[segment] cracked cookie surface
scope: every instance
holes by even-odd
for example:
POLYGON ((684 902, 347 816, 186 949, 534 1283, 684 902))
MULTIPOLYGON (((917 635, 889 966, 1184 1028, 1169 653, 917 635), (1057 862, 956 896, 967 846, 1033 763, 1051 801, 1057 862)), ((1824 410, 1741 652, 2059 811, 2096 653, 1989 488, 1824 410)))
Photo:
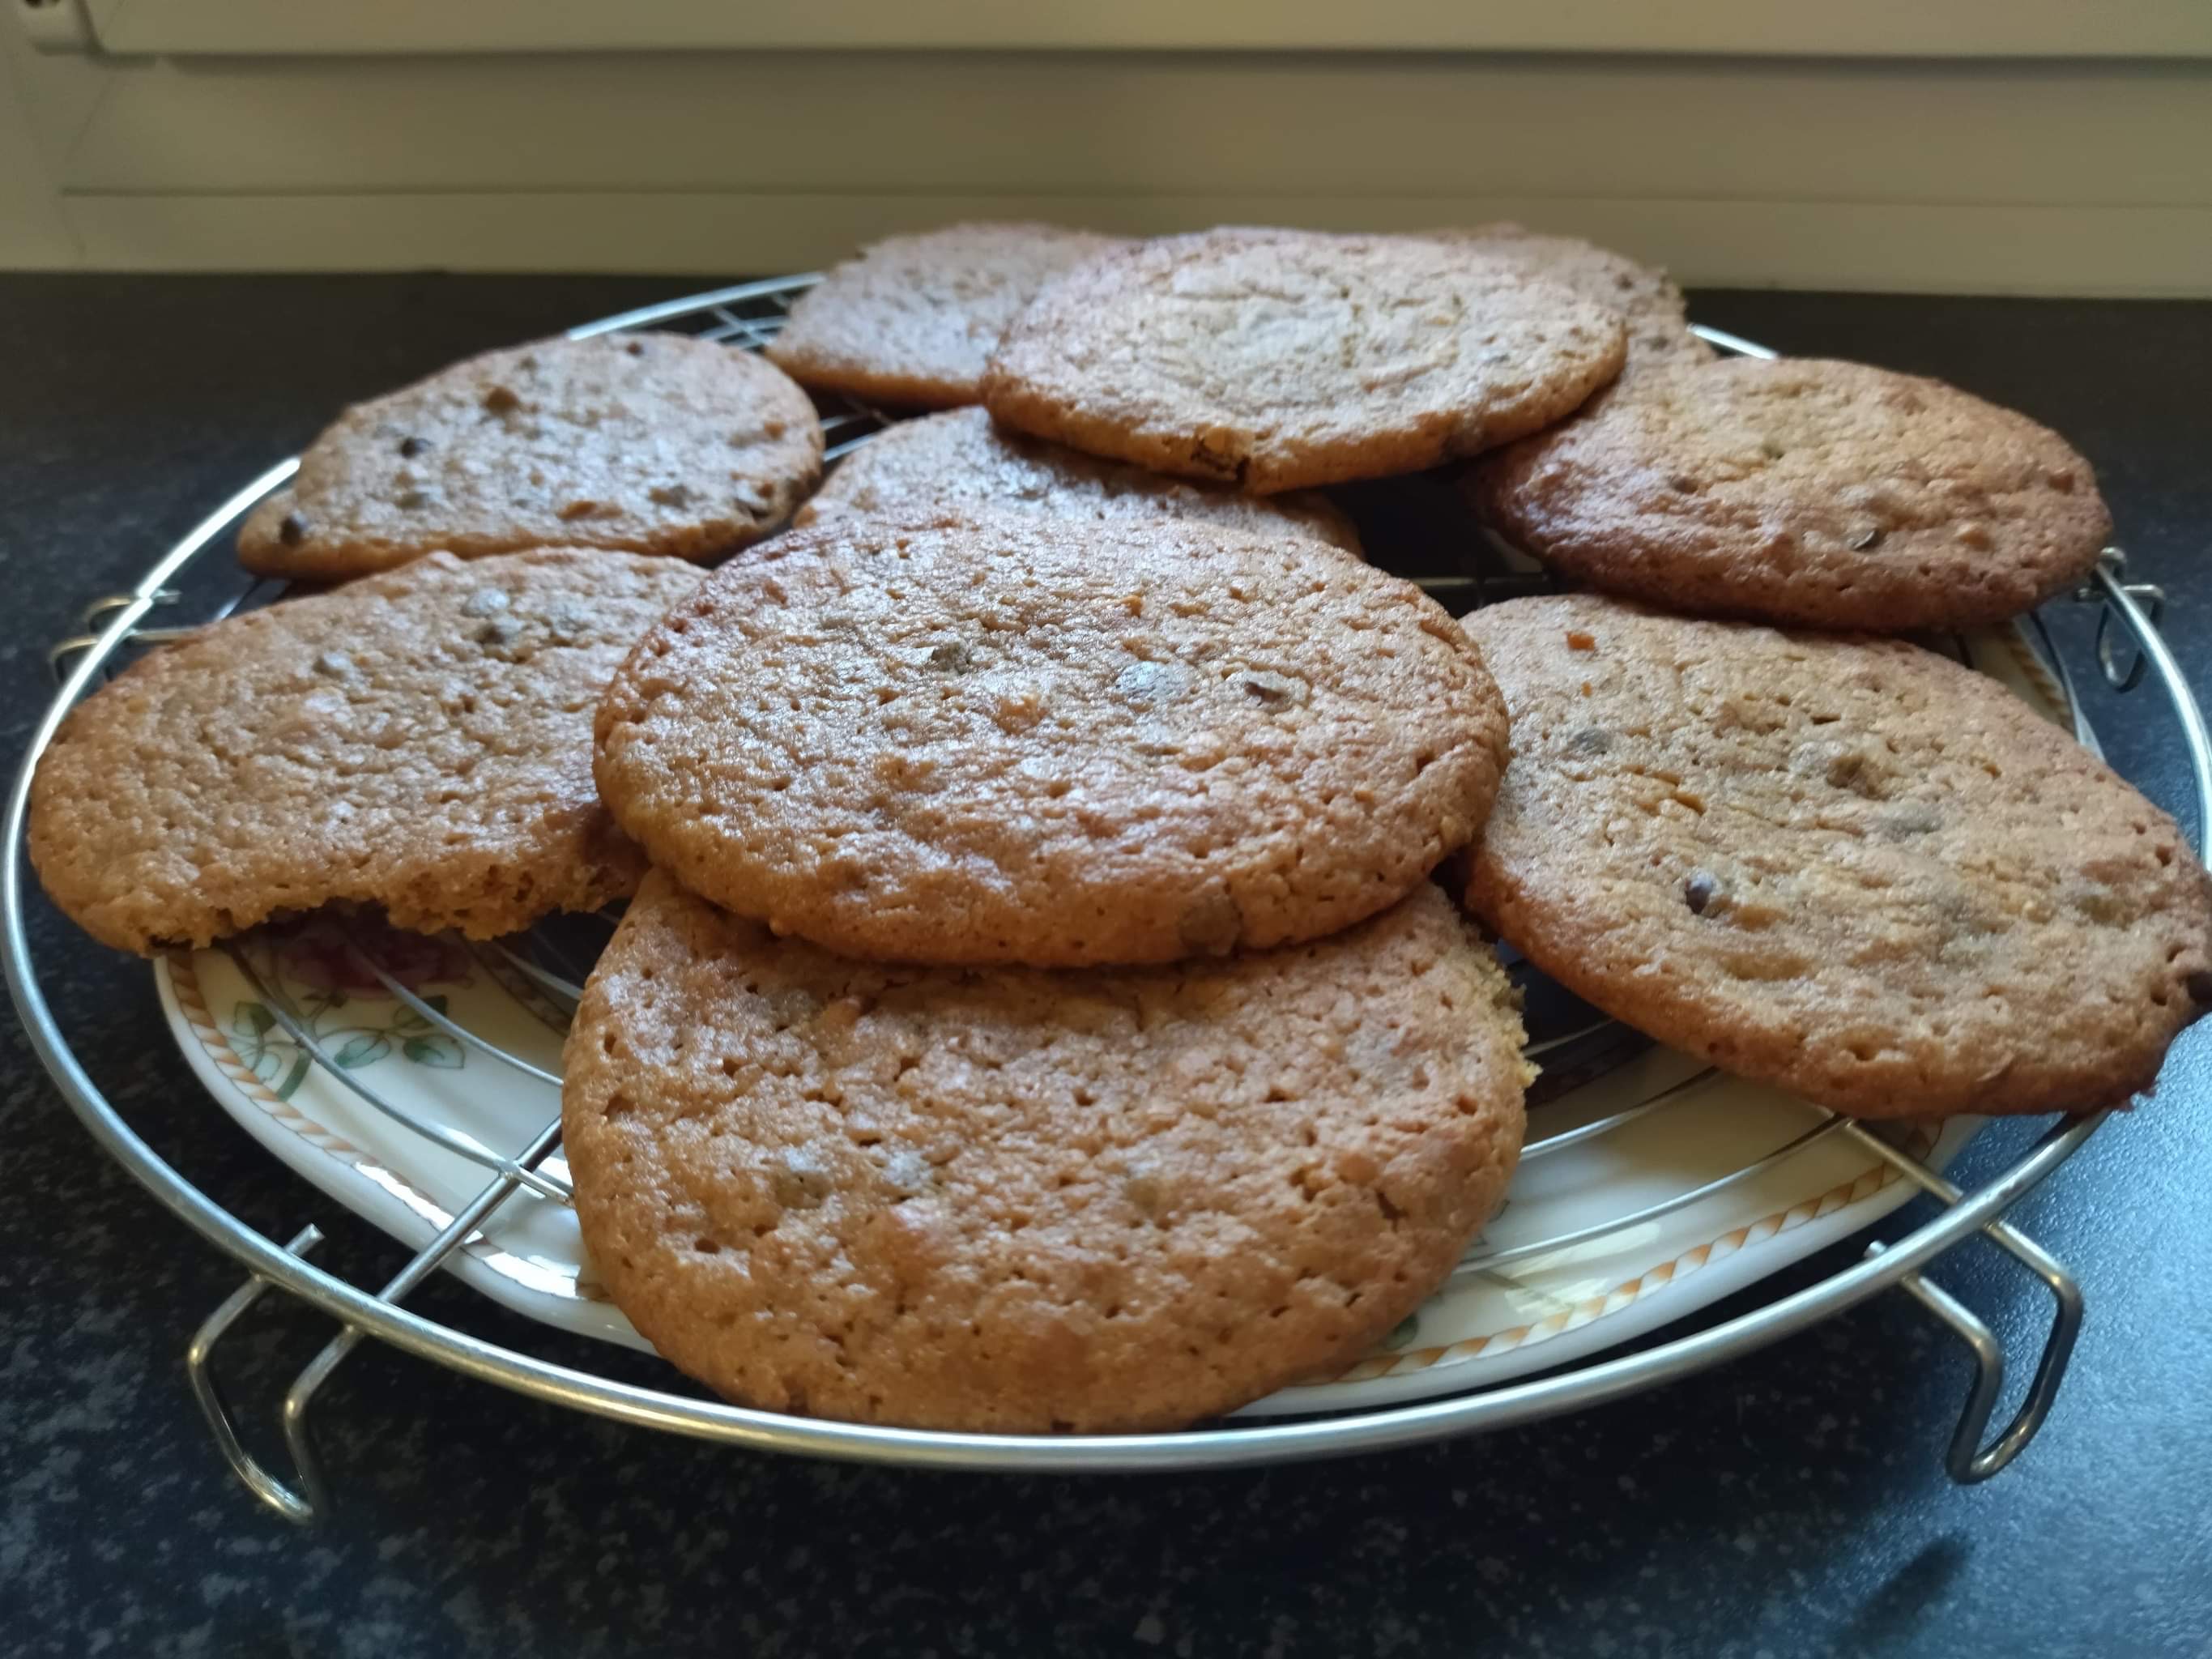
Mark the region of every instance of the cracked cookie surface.
POLYGON ((783 522, 819 476, 823 439, 811 400, 787 375, 754 354, 711 341, 647 331, 538 342, 468 358, 412 385, 348 409, 305 452, 295 479, 252 513, 239 536, 240 561, 256 574, 305 580, 336 581, 397 567, 435 549, 471 558, 544 546, 596 547, 707 561, 765 536, 783 522))
POLYGON ((1080 449, 1177 476, 1234 484, 1255 494, 1413 472, 1492 447, 1561 419, 1620 370, 1624 326, 1615 313, 1475 249, 1436 240, 1252 229, 1222 229, 1152 241, 1107 254, 1045 286, 1006 335, 984 379, 984 401, 1001 423, 1080 449))
POLYGON ((1581 239, 1534 231, 1513 222, 1494 222, 1465 228, 1428 233, 1436 239, 1474 248, 1529 276, 1556 282, 1621 315, 1627 332, 1627 356, 1624 374, 1662 362, 1712 360, 1714 350, 1690 330, 1684 293, 1665 271, 1581 239))
POLYGON ((1505 537, 1579 581, 1682 611, 1747 616, 1785 624, 1887 632, 1982 626, 2027 610, 2087 575, 2112 527, 2089 464, 2047 428, 1940 382, 1841 361, 1739 358, 1644 370, 1564 425, 1483 458, 1466 481, 1474 504, 1505 537))
POLYGON ((2171 1039, 2212 1000, 2212 882, 2171 819, 1994 680, 1905 641, 1787 634, 1756 625, 1676 618, 1597 595, 1513 600, 1467 619, 1511 710, 1514 750, 1498 805, 1473 859, 1469 903, 1504 938, 1578 996, 1662 1041, 1844 1112, 1869 1116, 2074 1110, 2112 1104, 2152 1085, 2171 1039))
POLYGON ((944 408, 977 403, 985 363, 1007 327, 1045 281, 1120 244, 1116 240, 1047 223, 977 222, 882 240, 834 269, 797 301, 785 326, 766 348, 768 356, 806 386, 901 406, 944 408))
POLYGON ((591 775, 592 721, 599 693, 638 636, 702 579, 688 564, 632 555, 547 550, 467 562, 434 553, 403 570, 222 621, 145 656, 71 712, 39 763, 26 842, 33 862, 55 903, 103 943, 146 953, 171 944, 202 945, 274 916, 337 901, 380 904, 399 927, 495 937, 556 910, 593 908, 634 889, 644 862, 599 804, 591 775))
POLYGON ((1263 500, 1223 489, 1191 484, 997 428, 983 410, 968 408, 896 423, 839 461, 825 486, 802 508, 796 521, 801 527, 836 513, 857 513, 915 520, 985 509, 1027 509, 1079 521, 1200 520, 1262 532, 1299 529, 1353 553, 1362 552, 1358 532, 1351 520, 1320 495, 1295 494, 1263 500))
POLYGON ((610 807, 657 862, 727 908, 852 955, 891 960, 1057 965, 1161 960, 1293 941, 1348 925, 1398 900, 1478 830, 1494 795, 1506 734, 1495 688, 1456 623, 1419 589, 1304 534, 1262 536, 1195 522, 1066 525, 1033 514, 931 526, 835 520, 783 537, 732 562, 646 635, 611 686, 599 716, 598 781, 610 807))
POLYGON ((562 1118, 578 1215, 598 1273, 638 1330, 682 1369, 741 1404, 873 1423, 1017 1432, 1175 1428, 1356 1361, 1438 1285, 1502 1196, 1522 1143, 1524 1066, 1514 993, 1487 946, 1432 884, 1362 926, 1319 942, 1204 963, 1109 970, 899 969, 847 960, 720 912, 657 871, 649 875, 587 984, 567 1045, 562 1118))

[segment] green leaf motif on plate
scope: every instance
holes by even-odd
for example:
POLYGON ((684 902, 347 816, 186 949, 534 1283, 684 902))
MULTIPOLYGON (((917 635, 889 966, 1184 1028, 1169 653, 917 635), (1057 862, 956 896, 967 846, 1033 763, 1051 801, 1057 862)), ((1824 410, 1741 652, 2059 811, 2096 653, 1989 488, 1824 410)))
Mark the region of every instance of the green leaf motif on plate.
POLYGON ((1384 1346, 1394 1351, 1401 1350, 1410 1345, 1417 1334, 1419 1328, 1419 1315, 1410 1315, 1392 1329, 1384 1340, 1384 1346))
POLYGON ((345 1069, 356 1069, 371 1065, 388 1055, 392 1049, 388 1036, 381 1030, 365 1030, 354 1036, 340 1048, 331 1058, 334 1065, 345 1069))
POLYGON ((428 1036, 407 1037, 403 1046, 404 1055, 409 1060, 420 1065, 450 1069, 460 1068, 465 1063, 465 1053, 459 1042, 449 1035, 439 1033, 428 1036))
POLYGON ((433 1018, 447 1016, 450 995, 445 992, 422 994, 420 1007, 398 1000, 380 1008, 380 997, 350 995, 343 989, 312 981, 290 987, 297 1000, 287 996, 283 957, 265 940, 260 941, 260 970, 270 988, 263 997, 234 1002, 227 1029, 235 1059, 279 1099, 288 1101, 313 1077, 318 1064, 351 1072, 376 1065, 398 1054, 412 1064, 443 1070, 462 1069, 466 1051, 451 1033, 438 1029, 433 1018), (306 1047, 284 1026, 287 1017, 305 1031, 306 1047))
POLYGON ((275 1087, 274 1091, 280 1100, 289 1101, 308 1073, 312 1064, 310 1057, 306 1053, 300 1053, 295 1057, 291 1066, 283 1078, 275 1087))
MULTIPOLYGON (((430 1019, 411 1006, 403 1006, 394 1017, 392 1028, 395 1032, 418 1032, 429 1030, 433 1025, 430 1019)), ((441 1016, 447 1012, 447 997, 443 993, 422 998, 423 1004, 435 1013, 441 1016)), ((459 1065, 459 1060, 430 1060, 423 1063, 459 1065)))
POLYGON ((235 1004, 229 1026, 239 1060, 264 1084, 270 1083, 284 1067, 286 1054, 292 1050, 289 1038, 281 1033, 271 1036, 276 1023, 270 1011, 260 1001, 242 1000, 235 1004))

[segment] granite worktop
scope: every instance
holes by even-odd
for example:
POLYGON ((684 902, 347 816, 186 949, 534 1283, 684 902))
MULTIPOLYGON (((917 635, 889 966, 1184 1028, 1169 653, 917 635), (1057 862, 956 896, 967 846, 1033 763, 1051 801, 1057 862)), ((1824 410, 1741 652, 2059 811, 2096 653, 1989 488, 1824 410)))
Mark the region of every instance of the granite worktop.
MULTIPOLYGON (((2212 1034, 2185 1036, 2154 1103, 2112 1122, 2016 1218, 2082 1276, 2090 1314, 2066 1387, 2041 1437, 2007 1474, 1971 1490, 1947 1480, 1941 1456, 1969 1379, 1964 1352, 1897 1293, 1717 1370, 1611 1407, 1487 1437, 1346 1462, 1187 1477, 1010 1478, 908 1473, 805 1463, 633 1431, 528 1401, 372 1345, 354 1356, 317 1409, 338 1507, 325 1526, 296 1531, 252 1501, 217 1456, 184 1381, 184 1343, 240 1273, 104 1159, 6 1021, 0 1050, 0 1653, 259 1655, 1005 1653, 1680 1655, 2204 1653, 2212 1648, 2212 1322, 2203 1301, 2212 1276, 2212 1034)), ((304 441, 335 406, 472 351, 700 285, 665 278, 0 276, 0 564, 8 577, 0 712, 10 764, 47 697, 45 647, 240 482, 304 441)), ((1695 295, 1696 317, 1799 354, 1849 356, 1949 378, 2064 430, 2099 467, 2137 574, 2175 591, 2168 629, 2195 684, 2212 684, 2212 596, 2200 555, 2212 530, 2203 385, 2212 363, 2212 305, 2014 301, 1719 292, 1695 295)), ((40 905, 32 921, 47 992, 98 1081, 154 1141, 239 1215, 278 1237, 315 1218, 332 1234, 324 1258, 361 1279, 397 1265, 400 1253, 287 1173, 198 1093, 165 1036, 147 970, 81 940, 40 905)), ((328 1333, 313 1316, 264 1304, 222 1351, 233 1397, 270 1440, 276 1395, 328 1333)), ((2174 730, 2151 690, 2091 702, 2114 763, 2190 821, 2174 730)), ((1974 1245, 1936 1273, 2004 1334, 2024 1375, 2048 1316, 2047 1293, 1990 1248, 1974 1245)), ((522 1328, 441 1279, 418 1301, 508 1338, 522 1328)), ((2089 617, 2064 604, 2050 608, 2061 645, 2086 668, 2089 617)))

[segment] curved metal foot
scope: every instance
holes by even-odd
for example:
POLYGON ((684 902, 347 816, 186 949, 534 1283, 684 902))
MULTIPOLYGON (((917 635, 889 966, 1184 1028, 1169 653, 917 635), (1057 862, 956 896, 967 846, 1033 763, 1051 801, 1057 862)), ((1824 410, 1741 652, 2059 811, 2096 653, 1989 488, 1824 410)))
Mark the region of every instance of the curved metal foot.
MULTIPOLYGON (((1948 1293, 1916 1273, 1900 1280, 1900 1287, 1959 1336, 1973 1355, 1977 1372, 1946 1456, 1947 1471, 1960 1484, 1977 1484, 2005 1468, 2037 1435, 2052 1407, 2078 1338, 2086 1308, 2079 1282, 2053 1256, 2009 1223, 1999 1218, 1981 1229, 1985 1237, 2042 1279, 2055 1298, 2054 1316, 2036 1370, 2019 1410, 1995 1439, 1982 1444, 2002 1388, 2006 1364, 2002 1344, 1987 1325, 1948 1293)), ((1958 1204, 1965 1195, 1959 1188, 1857 1124, 1850 1130, 1854 1139, 1875 1151, 1922 1189, 1944 1204, 1958 1204)), ((1867 1255, 1880 1255, 1885 1247, 1879 1241, 1867 1246, 1867 1255)))
MULTIPOLYGON (((162 588, 143 597, 129 593, 106 595, 87 605, 81 614, 79 632, 56 643, 47 652, 48 670, 57 685, 67 683, 70 659, 99 644, 119 612, 131 611, 133 624, 155 610, 176 605, 183 596, 178 590, 162 588)), ((119 642, 134 646, 162 645, 189 638, 208 623, 182 627, 127 627, 119 642)), ((228 617, 252 598, 274 584, 268 579, 258 579, 234 594, 206 620, 210 623, 228 617)))
POLYGON ((2075 599, 2102 605, 2094 637, 2094 653, 2106 681, 2118 692, 2131 691, 2141 683, 2151 664, 2151 655, 2143 641, 2143 634, 2161 625, 2167 599, 2162 588, 2154 584, 2128 582, 2126 554, 2117 547, 2104 549, 2093 579, 2075 592, 2075 599), (2124 659, 2118 656, 2112 629, 2116 617, 2136 641, 2124 659))
MULTIPOLYGON (((109 625, 120 612, 133 611, 133 622, 155 609, 174 605, 182 596, 174 589, 161 589, 143 598, 130 593, 106 595, 88 604, 81 613, 80 631, 48 648, 47 659, 49 672, 58 685, 66 681, 70 659, 99 643, 109 625)), ((179 637, 193 630, 173 629, 143 629, 133 626, 122 637, 125 643, 156 643, 179 637)))
MULTIPOLYGON (((2084 1301, 2077 1281, 2041 1248, 2003 1223, 1987 1229, 1990 1238, 2036 1273, 2053 1292, 2057 1308, 2033 1378, 2020 1408, 2001 1432, 1984 1446, 1983 1443, 2003 1386, 2006 1363, 2002 1345, 1988 1325, 1946 1291, 1916 1273, 1901 1280, 1899 1286, 1960 1338, 1975 1358, 1976 1374, 1946 1455, 1946 1470, 1960 1484, 1977 1484, 2003 1470, 2028 1444, 2042 1427, 2054 1403, 2077 1339, 2084 1315, 2084 1301)), ((1868 1255, 1880 1254, 1881 1244, 1869 1244, 1868 1255)))
MULTIPOLYGON (((310 1525, 329 1512, 331 1500, 313 1439, 309 1413, 317 1393, 362 1340, 362 1330, 349 1324, 340 1330, 295 1377, 283 1402, 281 1424, 294 1467, 294 1484, 286 1484, 245 1449, 213 1375, 210 1360, 216 1344, 270 1285, 258 1274, 239 1288, 202 1323, 187 1352, 187 1374, 218 1444, 234 1473, 252 1493, 294 1524, 310 1525)), ((559 1144, 560 1125, 557 1117, 537 1134, 507 1171, 482 1190, 381 1289, 379 1297, 396 1303, 422 1283, 477 1230, 482 1222, 517 1191, 559 1144)), ((312 1224, 301 1230, 285 1249, 303 1257, 321 1240, 320 1231, 312 1224)))
MULTIPOLYGON (((270 1288, 270 1281, 256 1275, 246 1281, 212 1312, 197 1331, 187 1351, 186 1369, 191 1385, 226 1462, 251 1492, 289 1522, 303 1526, 313 1523, 328 1507, 327 1491, 301 1425, 296 1438, 288 1397, 285 1428, 295 1465, 295 1485, 287 1485, 245 1449, 211 1367, 213 1350, 229 1328, 270 1288)), ((289 1253, 304 1258, 323 1238, 319 1229, 311 1224, 300 1231, 285 1247, 289 1253)))
MULTIPOLYGON (((2003 1347, 1990 1327, 1950 1294, 1916 1273, 1900 1281, 1900 1288, 1948 1327, 1966 1344, 1975 1361, 1975 1374, 1946 1455, 1946 1467, 1953 1480, 1965 1485, 1976 1482, 1996 1472, 1996 1467, 1976 1469, 1982 1439, 2002 1394, 2006 1368, 2003 1347)), ((1880 1244, 1869 1246, 1869 1255, 1880 1254, 1880 1244)))
POLYGON ((2097 639, 2099 660, 2108 681, 2122 691, 2141 680, 2146 664, 2158 671, 2161 682, 2172 695, 2197 793, 2199 817, 2196 843, 2202 859, 2212 837, 2212 735, 2194 698, 2187 695, 2185 678, 2155 624, 2164 604, 2163 592, 2151 586, 2126 584, 2124 556, 2109 548, 2082 594, 2104 601, 2097 639), (2136 654, 2124 668, 2111 659, 2106 629, 2115 615, 2134 637, 2136 654))

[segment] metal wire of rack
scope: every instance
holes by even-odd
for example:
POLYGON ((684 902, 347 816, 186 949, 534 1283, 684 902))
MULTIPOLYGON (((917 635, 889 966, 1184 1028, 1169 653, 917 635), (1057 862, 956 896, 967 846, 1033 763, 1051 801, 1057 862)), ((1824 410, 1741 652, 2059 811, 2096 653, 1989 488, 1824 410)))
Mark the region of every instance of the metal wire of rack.
MULTIPOLYGON (((311 1224, 282 1244, 246 1225, 157 1155, 92 1082, 58 1025, 41 989, 25 925, 22 838, 31 773, 64 714, 126 648, 156 645, 191 630, 149 622, 179 602, 169 583, 296 469, 287 460, 256 478, 195 526, 130 592, 97 600, 51 654, 60 690, 34 737, 7 805, 0 915, 6 976, 34 1049, 98 1144, 199 1234, 243 1263, 250 1277, 200 1325, 187 1350, 187 1374, 221 1451, 251 1492, 290 1521, 311 1522, 331 1504, 309 1426, 315 1396, 364 1336, 532 1396, 635 1425, 758 1449, 914 1466, 1063 1471, 1218 1468, 1348 1454, 1509 1426, 1595 1405, 1680 1378, 1771 1342, 1895 1286, 1957 1334, 1973 1358, 1974 1377, 1945 1455, 1947 1470, 1961 1483, 1983 1480, 2010 1463, 2043 1425, 2063 1379, 2083 1316, 2082 1293, 2072 1273, 2002 1217, 2094 1134, 2106 1113, 2059 1117, 2023 1155, 1972 1190, 1962 1190, 1881 1133, 1809 1104, 1803 1133, 1734 1171, 1595 1228, 1493 1250, 1477 1245, 1459 1270, 1470 1273, 1642 1224, 1736 1185, 1822 1139, 1846 1139, 1889 1166, 1938 1206, 1933 1218, 1822 1279, 1727 1320, 1638 1351, 1572 1365, 1550 1375, 1437 1400, 1256 1425, 1237 1422, 1170 1433, 1033 1437, 901 1430, 788 1417, 617 1381, 504 1346, 410 1310, 403 1301, 518 1191, 568 1200, 557 1119, 507 1152, 402 1109, 342 1068, 270 998, 266 1004, 302 1051, 373 1108, 485 1170, 489 1181, 396 1275, 373 1291, 319 1268, 308 1259, 322 1235, 311 1224), (280 1419, 294 1472, 288 1481, 246 1449, 212 1366, 222 1337, 273 1286, 337 1321, 343 1328, 293 1380, 280 1419), (2021 1405, 1992 1438, 1989 1427, 2004 1386, 2006 1352, 1989 1325, 1923 1276, 1923 1269, 1978 1231, 2049 1288, 2053 1316, 2021 1405)), ((2095 655, 2106 682, 2124 693, 2154 673, 2175 708, 2197 787, 2199 848, 2212 828, 2212 737, 2156 626, 2164 594, 2127 580, 2124 556, 2112 549, 2076 599, 2100 605, 2095 655)), ((569 331, 572 338, 626 329, 672 327, 754 349, 768 341, 813 276, 740 284, 610 317, 569 331)), ((1710 1067, 1610 1116, 1529 1139, 1522 1161, 1539 1160, 1679 1103, 1715 1075, 1710 1067)), ((355 957, 419 1018, 520 1073, 549 1084, 558 1078, 490 1042, 413 993, 356 944, 355 957)), ((581 969, 536 937, 493 948, 563 1010, 574 1008, 581 969)), ((832 459, 858 447, 893 418, 869 405, 838 399, 822 416, 832 459)), ((1479 567, 1423 581, 1446 601, 1488 602, 1522 580, 1479 567)), ((1604 1036, 1612 1024, 1601 1020, 1547 1038, 1537 1049, 1560 1049, 1604 1036)), ((1743 355, 1774 356, 1754 343, 1700 327, 1713 345, 1743 355)), ((2080 710, 2064 662, 2045 632, 2045 653, 2080 710)), ((259 583, 234 594, 216 617, 268 596, 259 583)), ((258 984, 245 952, 231 957, 258 984)))

